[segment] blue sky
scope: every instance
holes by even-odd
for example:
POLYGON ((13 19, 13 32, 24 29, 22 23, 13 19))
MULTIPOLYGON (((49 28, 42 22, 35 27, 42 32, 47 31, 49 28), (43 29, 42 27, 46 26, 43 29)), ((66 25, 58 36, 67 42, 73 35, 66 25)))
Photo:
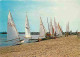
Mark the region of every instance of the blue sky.
POLYGON ((2 0, 4 1, 0 1, 0 32, 8 31, 7 30, 7 21, 9 9, 11 11, 13 19, 15 23, 16 27, 19 32, 24 32, 25 30, 25 23, 26 13, 27 11, 28 20, 29 18, 30 28, 31 32, 35 32, 39 31, 40 21, 40 16, 42 17, 43 23, 46 28, 47 29, 48 29, 47 26, 47 17, 48 17, 50 21, 50 17, 53 21, 51 22, 54 22, 54 17, 56 18, 56 22, 60 22, 59 23, 61 26, 64 32, 66 29, 66 23, 69 22, 70 24, 70 30, 75 31, 77 30, 80 31, 80 24, 79 26, 80 20, 80 1, 78 0, 34 0, 30 1, 32 0, 27 1, 23 0, 25 1, 21 0, 10 0, 12 1, 8 0, 2 0))

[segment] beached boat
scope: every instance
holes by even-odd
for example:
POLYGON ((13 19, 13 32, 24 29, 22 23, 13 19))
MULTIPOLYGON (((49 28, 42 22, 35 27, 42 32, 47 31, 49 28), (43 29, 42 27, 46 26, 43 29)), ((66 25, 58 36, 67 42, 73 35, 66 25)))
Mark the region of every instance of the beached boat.
POLYGON ((49 37, 54 38, 54 29, 52 23, 52 18, 50 21, 50 34, 51 36, 49 37))
POLYGON ((58 26, 55 20, 55 17, 54 19, 54 31, 55 37, 59 37, 59 31, 58 26))
POLYGON ((54 38, 54 28, 52 24, 52 20, 51 18, 50 23, 49 25, 48 20, 47 18, 48 28, 49 32, 46 33, 46 37, 47 39, 51 39, 54 38))
POLYGON ((65 36, 67 36, 68 38, 69 32, 69 21, 66 25, 66 31, 65 36))
POLYGON ((33 38, 31 36, 29 23, 27 15, 26 14, 25 26, 25 38, 33 38))
POLYGON ((66 32, 69 32, 69 21, 66 25, 66 32))
POLYGON ((19 36, 19 34, 17 30, 14 22, 10 11, 9 12, 8 16, 8 20, 7 31, 7 41, 14 41, 15 42, 14 46, 16 44, 20 44, 24 42, 23 38, 22 41, 19 36))
POLYGON ((62 30, 59 24, 58 22, 58 24, 59 34, 60 38, 62 35, 62 30))
POLYGON ((46 31, 41 18, 40 16, 40 31, 39 38, 37 39, 41 39, 45 38, 46 31))
POLYGON ((47 39, 50 38, 51 34, 50 33, 50 26, 48 22, 48 18, 47 18, 48 30, 47 34, 46 32, 46 37, 47 39))
POLYGON ((80 32, 77 32, 77 37, 80 38, 80 32))

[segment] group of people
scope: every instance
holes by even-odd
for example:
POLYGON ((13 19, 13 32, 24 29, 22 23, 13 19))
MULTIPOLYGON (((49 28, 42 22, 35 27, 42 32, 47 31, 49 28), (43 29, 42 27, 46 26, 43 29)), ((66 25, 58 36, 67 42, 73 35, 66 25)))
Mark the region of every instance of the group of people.
POLYGON ((65 37, 68 37, 69 33, 70 32, 65 32, 65 37))

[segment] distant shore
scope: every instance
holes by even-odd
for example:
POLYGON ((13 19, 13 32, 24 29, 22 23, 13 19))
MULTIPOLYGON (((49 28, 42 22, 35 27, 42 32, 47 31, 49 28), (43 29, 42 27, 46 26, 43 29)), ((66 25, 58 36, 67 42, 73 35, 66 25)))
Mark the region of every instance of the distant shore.
POLYGON ((39 42, 34 43, 30 43, 16 46, 2 47, 0 47, 0 56, 3 57, 80 57, 80 39, 76 37, 78 36, 75 35, 71 35, 68 37, 64 37, 64 36, 59 38, 47 40, 39 42))
MULTIPOLYGON (((37 32, 31 32, 31 35, 39 35, 41 33, 37 32)), ((78 33, 76 32, 69 32, 69 34, 76 35, 78 33)), ((0 32, 0 34, 7 34, 7 32, 0 32)), ((19 34, 25 34, 25 32, 19 32, 19 34)), ((63 36, 65 33, 66 32, 63 32, 63 36)))
MULTIPOLYGON (((39 35, 39 32, 31 32, 31 35, 39 35)), ((0 32, 0 34, 7 34, 7 32, 0 32)), ((19 32, 19 34, 25 34, 25 32, 19 32)))

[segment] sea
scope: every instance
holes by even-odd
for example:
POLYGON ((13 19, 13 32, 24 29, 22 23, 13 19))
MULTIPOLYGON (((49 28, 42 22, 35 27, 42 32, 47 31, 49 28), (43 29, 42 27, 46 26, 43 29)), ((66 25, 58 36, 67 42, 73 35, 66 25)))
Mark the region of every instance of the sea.
MULTIPOLYGON (((7 34, 0 34, 0 47, 8 46, 12 46, 16 44, 13 43, 17 40, 11 41, 7 41, 7 34)), ((20 38, 20 39, 24 39, 24 43, 22 44, 27 43, 33 43, 37 41, 36 39, 38 39, 39 35, 32 35, 31 34, 32 38, 24 38, 24 34, 19 34, 20 38), (35 39, 33 40, 28 40, 30 39, 35 39)))

